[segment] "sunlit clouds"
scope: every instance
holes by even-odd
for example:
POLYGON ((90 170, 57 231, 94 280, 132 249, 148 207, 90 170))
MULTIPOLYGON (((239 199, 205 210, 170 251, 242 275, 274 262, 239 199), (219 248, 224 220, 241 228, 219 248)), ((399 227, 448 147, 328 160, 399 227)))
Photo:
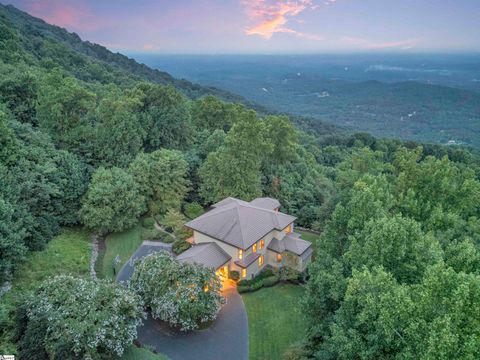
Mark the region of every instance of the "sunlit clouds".
POLYGON ((288 23, 291 19, 297 16, 304 11, 308 10, 312 10, 318 5, 314 5, 312 0, 299 0, 295 1, 283 0, 279 1, 257 0, 243 0, 242 3, 246 8, 246 12, 250 21, 253 25, 244 30, 247 35, 257 35, 269 40, 275 33, 286 33, 314 40, 322 40, 321 36, 313 34, 304 33, 298 30, 293 29, 288 23))
POLYGON ((438 6, 439 0, 223 0, 138 0, 132 1, 102 0, 0 0, 2 3, 11 4, 37 17, 76 33, 83 39, 103 45, 114 51, 130 53, 139 52, 161 53, 210 54, 225 53, 229 54, 351 52, 480 51, 480 38, 478 34, 478 20, 480 16, 480 0, 441 1, 442 6, 438 6))
POLYGON ((47 22, 76 31, 91 31, 99 29, 104 23, 100 21, 96 17, 90 10, 85 3, 80 1, 76 2, 58 1, 32 1, 30 2, 26 2, 28 12, 34 16, 41 18, 47 22))

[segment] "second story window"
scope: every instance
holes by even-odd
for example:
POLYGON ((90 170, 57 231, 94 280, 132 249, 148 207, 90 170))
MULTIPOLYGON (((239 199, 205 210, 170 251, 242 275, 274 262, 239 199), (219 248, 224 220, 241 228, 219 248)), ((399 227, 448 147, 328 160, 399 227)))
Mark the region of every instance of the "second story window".
POLYGON ((243 259, 243 251, 244 250, 240 249, 238 251, 238 257, 240 260, 243 259))
POLYGON ((261 239, 260 242, 260 248, 261 250, 264 249, 265 244, 264 239, 261 239))
POLYGON ((252 252, 255 253, 257 252, 257 244, 255 243, 252 247, 252 252))

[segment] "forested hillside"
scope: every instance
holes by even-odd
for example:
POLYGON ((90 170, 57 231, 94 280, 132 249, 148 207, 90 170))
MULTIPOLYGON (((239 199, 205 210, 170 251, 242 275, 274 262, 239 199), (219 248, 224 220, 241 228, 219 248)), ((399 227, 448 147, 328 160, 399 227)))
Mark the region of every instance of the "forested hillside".
MULTIPOLYGON (((259 113, 244 104, 219 99, 208 89, 178 81, 165 74, 154 71, 96 45, 81 42, 78 37, 34 19, 8 6, 0 9, 0 283, 11 282, 26 256, 43 249, 60 230, 78 225, 90 233, 105 234, 132 228, 143 215, 182 220, 188 209, 201 209, 229 195, 247 200, 263 195, 278 198, 284 211, 297 217, 298 225, 322 231, 316 259, 308 271, 304 309, 308 315, 308 337, 285 355, 290 359, 474 359, 480 357, 480 274, 480 157, 466 149, 378 139, 366 134, 324 134, 303 132, 312 125, 299 120, 297 128, 288 117, 259 113)), ((34 298, 16 298, 16 309, 0 302, 0 353, 18 351, 24 359, 54 359, 75 352, 75 358, 112 358, 132 342, 141 311, 136 297, 106 281, 94 282, 65 275, 39 287, 34 298), (67 336, 62 312, 50 312, 49 301, 66 302, 72 296, 87 308, 94 301, 119 306, 126 314, 117 321, 122 332, 113 331, 95 342, 79 338, 78 331, 88 332, 89 326, 68 328, 67 336)), ((75 306, 69 310, 84 321, 91 320, 78 314, 75 306)), ((110 319, 108 311, 102 318, 110 319)))
POLYGON ((312 117, 316 120, 349 127, 357 131, 366 131, 376 136, 407 139, 417 141, 456 145, 463 144, 480 147, 480 97, 477 78, 480 74, 478 54, 465 55, 413 54, 338 55, 324 54, 312 55, 226 56, 166 56, 150 54, 136 54, 135 57, 152 66, 167 69, 177 76, 182 76, 202 84, 212 85, 241 95, 270 109, 295 115, 312 117))

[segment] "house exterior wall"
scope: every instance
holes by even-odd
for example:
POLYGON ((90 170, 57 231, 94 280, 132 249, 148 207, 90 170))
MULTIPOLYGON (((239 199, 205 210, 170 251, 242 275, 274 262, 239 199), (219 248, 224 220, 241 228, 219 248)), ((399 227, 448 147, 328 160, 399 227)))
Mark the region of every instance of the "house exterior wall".
MULTIPOLYGON (((304 258, 291 254, 282 253, 282 261, 277 263, 277 253, 267 249, 272 239, 276 238, 280 240, 285 236, 285 231, 274 230, 263 237, 264 243, 263 249, 260 249, 260 239, 256 242, 257 246, 257 253, 264 256, 264 263, 260 266, 258 260, 256 260, 246 268, 247 271, 245 279, 250 279, 258 274, 267 264, 278 268, 282 266, 290 266, 302 272, 305 269, 311 258, 311 254, 306 258, 304 258), (295 261, 288 261, 287 257, 295 257, 295 261)), ((239 260, 238 255, 238 248, 219 240, 194 230, 193 235, 193 239, 195 244, 215 242, 218 245, 232 258, 228 265, 230 271, 238 271, 241 277, 242 268, 235 264, 235 261, 239 260)), ((253 252, 253 245, 242 252, 244 258, 253 252)), ((290 223, 291 230, 293 233, 293 223, 290 223)))
POLYGON ((229 270, 241 271, 241 268, 234 264, 234 261, 238 260, 238 249, 235 247, 218 240, 207 235, 199 232, 195 230, 193 236, 195 244, 214 242, 222 248, 232 259, 229 263, 229 270))

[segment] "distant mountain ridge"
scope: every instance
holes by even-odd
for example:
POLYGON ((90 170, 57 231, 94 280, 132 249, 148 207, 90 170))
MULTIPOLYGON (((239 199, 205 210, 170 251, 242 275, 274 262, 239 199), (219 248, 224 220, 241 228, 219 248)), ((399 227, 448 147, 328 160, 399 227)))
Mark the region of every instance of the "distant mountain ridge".
MULTIPOLYGON (((469 85, 480 70, 480 57, 471 56, 466 59, 460 59, 431 55, 431 63, 442 62, 441 69, 451 63, 451 74, 460 73, 454 78, 449 78, 443 83, 431 83, 429 78, 410 79, 410 74, 366 71, 368 64, 380 62, 395 64, 395 58, 392 54, 388 59, 347 56, 290 56, 284 55, 229 57, 225 55, 219 59, 211 56, 150 56, 137 57, 152 67, 162 67, 176 76, 182 76, 204 85, 210 85, 234 92, 266 107, 281 112, 310 117, 339 126, 343 126, 359 131, 365 131, 380 137, 390 137, 425 142, 434 142, 444 144, 465 144, 480 148, 480 93, 469 85), (462 81, 466 86, 452 86, 462 81)), ((407 63, 405 56, 398 58, 398 63, 406 62, 404 66, 417 66, 421 69, 427 59, 425 54, 418 60, 414 57, 407 63)), ((432 80, 438 80, 436 73, 432 80)))

